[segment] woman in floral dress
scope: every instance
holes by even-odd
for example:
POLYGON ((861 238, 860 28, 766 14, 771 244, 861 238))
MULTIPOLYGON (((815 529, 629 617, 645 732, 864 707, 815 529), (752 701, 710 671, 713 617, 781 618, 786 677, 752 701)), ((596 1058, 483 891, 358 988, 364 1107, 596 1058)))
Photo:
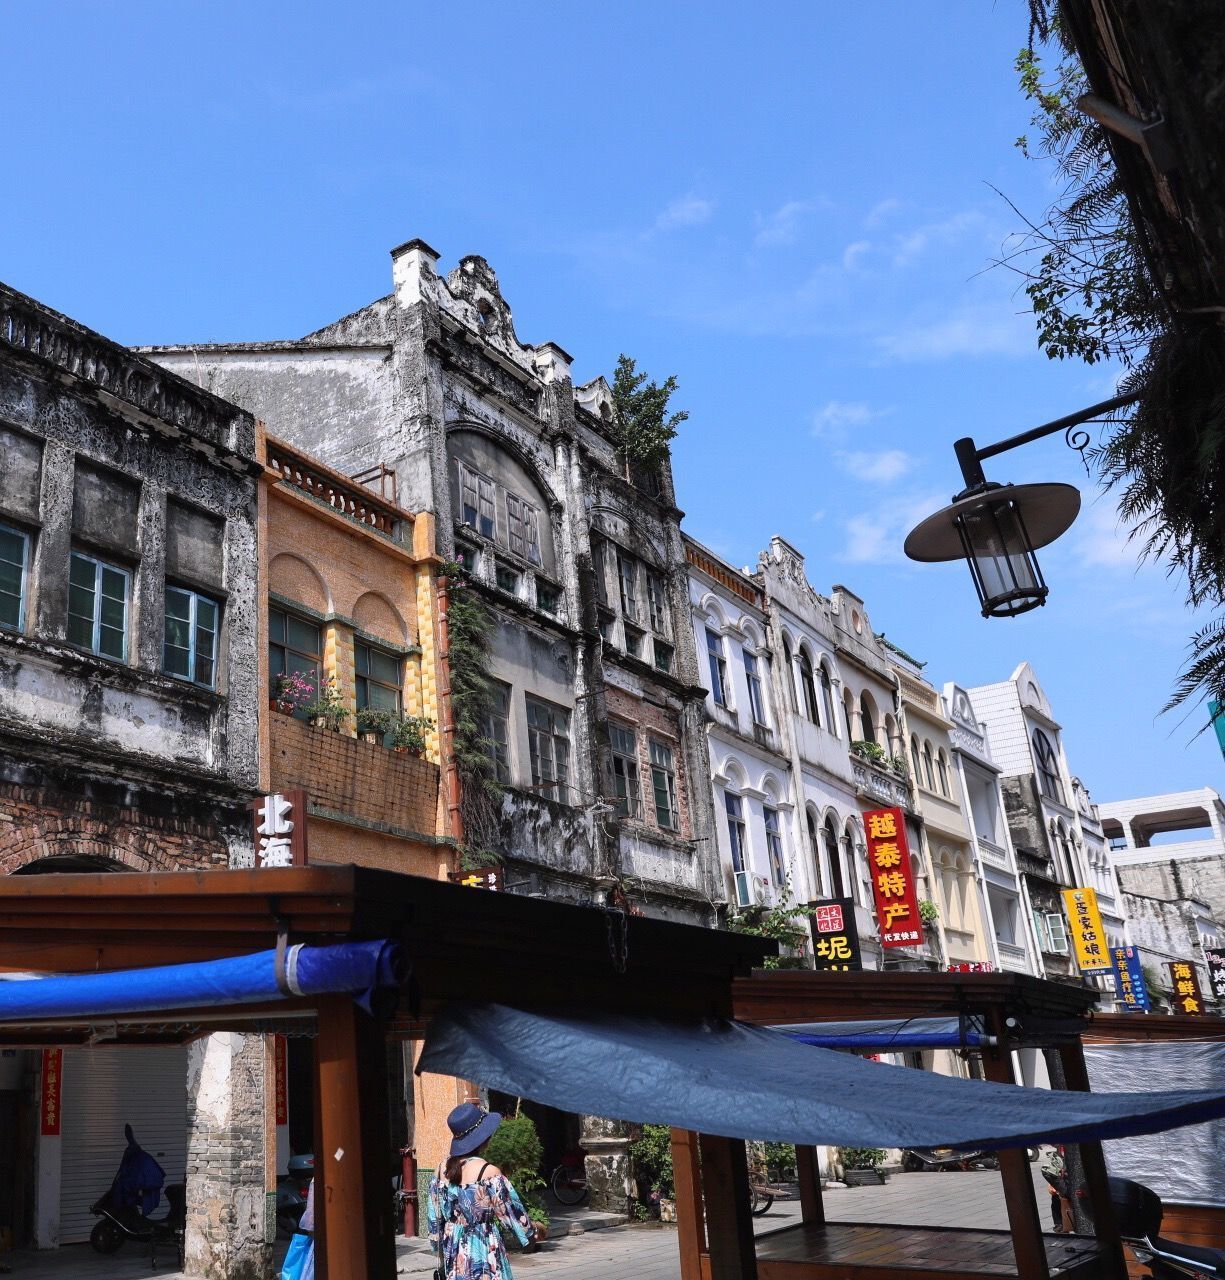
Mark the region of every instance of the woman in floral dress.
POLYGON ((445 1167, 430 1183, 428 1201, 428 1228, 430 1241, 440 1259, 444 1280, 512 1280, 511 1271, 499 1227, 510 1230, 524 1247, 535 1238, 535 1228, 514 1187, 498 1168, 483 1160, 480 1155, 501 1122, 501 1116, 467 1103, 454 1109, 447 1119, 453 1138, 445 1167))

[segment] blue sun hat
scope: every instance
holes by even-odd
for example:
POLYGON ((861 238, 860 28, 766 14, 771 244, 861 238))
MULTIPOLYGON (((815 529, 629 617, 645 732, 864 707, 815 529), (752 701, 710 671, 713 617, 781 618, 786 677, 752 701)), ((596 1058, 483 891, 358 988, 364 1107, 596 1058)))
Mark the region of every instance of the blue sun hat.
POLYGON ((447 1123, 453 1137, 449 1153, 451 1157, 468 1155, 480 1147, 491 1138, 501 1123, 502 1117, 500 1113, 487 1111, 473 1103, 463 1103, 455 1108, 448 1116, 447 1123))

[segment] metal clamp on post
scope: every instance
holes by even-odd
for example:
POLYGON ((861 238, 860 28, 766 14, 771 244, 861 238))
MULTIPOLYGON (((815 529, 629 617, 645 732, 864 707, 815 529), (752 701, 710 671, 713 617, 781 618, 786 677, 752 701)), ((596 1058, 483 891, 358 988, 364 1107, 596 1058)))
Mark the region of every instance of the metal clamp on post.
POLYGON ((277 927, 277 939, 275 952, 274 973, 278 989, 285 997, 292 997, 295 993, 289 981, 288 970, 288 921, 273 908, 273 917, 277 927))

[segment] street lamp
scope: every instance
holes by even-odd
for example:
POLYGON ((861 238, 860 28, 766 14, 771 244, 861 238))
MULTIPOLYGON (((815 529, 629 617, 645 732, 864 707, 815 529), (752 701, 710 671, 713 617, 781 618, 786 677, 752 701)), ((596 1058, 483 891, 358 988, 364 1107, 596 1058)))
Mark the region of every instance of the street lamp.
POLYGON ((954 447, 965 485, 948 506, 925 519, 908 534, 903 547, 908 558, 922 562, 945 562, 964 558, 969 566, 984 617, 1014 617, 1045 604, 1048 591, 1035 552, 1058 538, 1072 525, 1080 509, 1080 494, 1074 486, 1062 483, 1003 485, 987 481, 981 461, 1062 430, 1069 446, 1083 453, 1089 442, 1088 432, 1072 430, 1085 422, 1138 400, 1138 393, 1120 396, 997 443, 979 449, 970 437, 957 440, 954 447))

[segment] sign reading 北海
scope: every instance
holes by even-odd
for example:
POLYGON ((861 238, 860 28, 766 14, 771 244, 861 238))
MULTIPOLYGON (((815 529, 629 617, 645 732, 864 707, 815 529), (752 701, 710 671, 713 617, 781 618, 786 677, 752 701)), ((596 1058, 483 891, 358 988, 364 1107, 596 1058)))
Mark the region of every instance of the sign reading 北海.
POLYGON ((249 805, 253 813, 253 852, 231 854, 231 869, 256 867, 263 868, 305 866, 308 860, 307 841, 307 820, 308 798, 305 790, 293 790, 259 797, 249 805))
POLYGON ((1095 889, 1089 887, 1062 890, 1065 906, 1070 923, 1075 956, 1080 972, 1109 972, 1113 968, 1105 932, 1097 902, 1095 889))
POLYGON ((41 1135, 46 1136, 59 1136, 61 1131, 62 1065, 62 1048, 43 1049, 42 1060, 41 1120, 41 1135))
POLYGON ((923 942, 923 930, 910 859, 903 812, 899 807, 865 812, 863 818, 867 840, 867 862, 870 870, 882 947, 915 946, 923 942))
POLYGON ((1206 948, 1204 952, 1207 964, 1211 987, 1214 997, 1219 1001, 1225 1001, 1225 949, 1214 949, 1206 948))
POLYGON ((839 898, 810 904, 810 919, 813 936, 815 968, 819 971, 859 971, 863 967, 853 899, 839 898))
POLYGON ((1205 1014, 1203 997, 1197 973, 1193 964, 1183 961, 1171 961, 1166 963, 1170 973, 1174 991, 1173 1001, 1177 1013, 1196 1016, 1205 1014))
POLYGON ((1151 1007, 1139 956, 1134 947, 1125 946, 1112 949, 1111 954, 1114 968, 1116 995, 1125 1010, 1148 1012, 1151 1007))

